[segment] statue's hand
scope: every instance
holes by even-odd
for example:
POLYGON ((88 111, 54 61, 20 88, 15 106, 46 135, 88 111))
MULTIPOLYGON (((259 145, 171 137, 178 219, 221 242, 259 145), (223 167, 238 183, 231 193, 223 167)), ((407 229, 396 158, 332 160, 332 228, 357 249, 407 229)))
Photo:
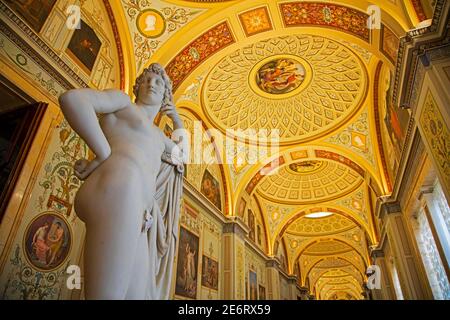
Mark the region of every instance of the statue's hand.
POLYGON ((88 160, 84 159, 80 159, 75 162, 74 167, 74 172, 77 178, 81 179, 79 180, 84 180, 100 165, 102 161, 100 161, 96 158, 89 162, 88 160))
POLYGON ((180 117, 175 107, 172 103, 171 103, 163 106, 160 111, 163 114, 167 115, 172 121, 176 122, 180 121, 180 117))

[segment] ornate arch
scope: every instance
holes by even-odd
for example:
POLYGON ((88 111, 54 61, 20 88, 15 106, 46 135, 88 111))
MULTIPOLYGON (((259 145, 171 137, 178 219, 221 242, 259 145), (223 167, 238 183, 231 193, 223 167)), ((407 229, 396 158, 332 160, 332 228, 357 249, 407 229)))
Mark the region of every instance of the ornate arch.
POLYGON ((354 224, 362 229, 365 233, 368 240, 375 241, 368 235, 372 234, 368 231, 370 231, 369 226, 364 224, 360 218, 356 218, 353 214, 349 213, 345 208, 340 208, 335 205, 329 205, 331 206, 326 206, 322 208, 318 208, 317 206, 310 206, 302 209, 298 212, 294 214, 290 217, 285 219, 283 223, 281 223, 273 239, 275 239, 278 237, 282 237, 290 225, 294 223, 297 220, 303 217, 308 214, 317 212, 326 211, 335 213, 351 220, 354 224))
MULTIPOLYGON (((329 240, 343 243, 347 245, 352 248, 355 253, 360 257, 364 265, 364 267, 367 267, 368 263, 367 259, 352 243, 344 238, 339 237, 331 235, 331 236, 325 238, 319 239, 314 239, 314 238, 307 241, 296 254, 295 258, 291 261, 298 261, 302 254, 310 247, 316 244, 322 240, 329 240)), ((309 273, 311 266, 306 269, 305 275, 309 273)))

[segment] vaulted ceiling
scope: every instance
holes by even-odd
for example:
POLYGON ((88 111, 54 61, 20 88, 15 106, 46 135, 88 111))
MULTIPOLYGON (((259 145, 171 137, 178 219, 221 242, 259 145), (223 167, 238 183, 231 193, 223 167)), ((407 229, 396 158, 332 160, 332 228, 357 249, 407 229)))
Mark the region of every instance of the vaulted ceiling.
POLYGON ((384 108, 382 93, 388 89, 389 72, 393 70, 400 37, 418 22, 412 2, 396 0, 377 0, 381 16, 381 28, 367 29, 369 1, 346 0, 321 2, 309 1, 273 1, 251 0, 242 1, 114 0, 112 6, 121 38, 125 65, 125 89, 131 90, 135 76, 152 62, 159 62, 165 66, 173 82, 175 102, 184 117, 201 120, 203 129, 216 129, 210 132, 217 142, 227 133, 242 144, 229 150, 216 145, 218 153, 224 163, 219 165, 224 192, 223 213, 228 216, 237 216, 241 199, 256 213, 264 226, 267 255, 276 255, 275 249, 280 243, 284 246, 289 273, 300 272, 301 285, 307 285, 319 297, 325 299, 360 299, 368 258, 368 246, 377 243, 370 189, 381 195, 389 194, 390 188, 379 130, 379 108, 384 108), (278 132, 280 144, 275 151, 255 134, 245 135, 245 132, 278 132), (252 159, 251 145, 267 151, 263 157, 252 159), (224 161, 231 155, 231 163, 224 161))

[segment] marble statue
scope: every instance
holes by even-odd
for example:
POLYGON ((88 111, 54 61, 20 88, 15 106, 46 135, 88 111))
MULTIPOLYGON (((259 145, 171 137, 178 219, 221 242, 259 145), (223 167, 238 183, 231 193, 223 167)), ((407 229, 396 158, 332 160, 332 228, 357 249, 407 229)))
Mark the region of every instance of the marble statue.
POLYGON ((80 89, 70 90, 60 96, 59 100, 62 112, 70 125, 86 143, 95 155, 94 160, 79 159, 74 166, 75 175, 84 182, 76 194, 74 205, 76 213, 86 226, 84 282, 86 299, 168 299, 172 275, 183 181, 183 165, 187 148, 187 141, 181 120, 172 102, 172 88, 170 80, 161 65, 154 63, 144 70, 137 79, 133 89, 136 99, 133 104, 128 95, 119 90, 106 90, 80 89), (165 136, 159 128, 153 124, 158 111, 166 115, 173 121, 174 133, 171 139, 165 136), (99 121, 96 114, 102 114, 99 121))

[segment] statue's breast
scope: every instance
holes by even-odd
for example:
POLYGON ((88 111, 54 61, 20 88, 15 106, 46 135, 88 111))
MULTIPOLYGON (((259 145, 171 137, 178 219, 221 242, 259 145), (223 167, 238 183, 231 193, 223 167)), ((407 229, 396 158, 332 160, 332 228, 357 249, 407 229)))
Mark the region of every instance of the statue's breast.
POLYGON ((121 110, 115 113, 116 117, 120 120, 126 122, 129 127, 135 129, 141 129, 148 125, 148 120, 146 119, 141 115, 135 109, 131 107, 129 107, 121 110))

